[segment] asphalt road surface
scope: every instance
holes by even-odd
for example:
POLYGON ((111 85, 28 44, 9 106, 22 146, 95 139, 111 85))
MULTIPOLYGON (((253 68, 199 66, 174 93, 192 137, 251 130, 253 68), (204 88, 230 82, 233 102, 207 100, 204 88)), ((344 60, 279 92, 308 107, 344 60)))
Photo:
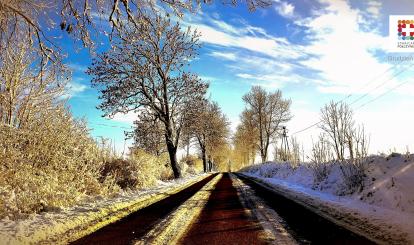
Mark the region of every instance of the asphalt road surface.
MULTIPOLYGON (((218 176, 212 175, 180 192, 173 195, 159 202, 155 203, 93 233, 72 243, 73 244, 130 244, 140 240, 142 244, 151 244, 152 242, 142 242, 142 238, 155 226, 163 220, 167 219, 186 201, 199 191, 210 181, 215 177, 220 178, 206 197, 205 205, 201 208, 201 212, 188 227, 179 227, 184 230, 176 234, 183 234, 173 243, 184 244, 247 244, 251 245, 258 244, 375 244, 367 239, 341 227, 300 205, 273 192, 242 176, 237 176, 225 173, 218 176)), ((161 227, 161 230, 168 230, 170 227, 161 227)), ((168 240, 161 244, 172 244, 168 240)))

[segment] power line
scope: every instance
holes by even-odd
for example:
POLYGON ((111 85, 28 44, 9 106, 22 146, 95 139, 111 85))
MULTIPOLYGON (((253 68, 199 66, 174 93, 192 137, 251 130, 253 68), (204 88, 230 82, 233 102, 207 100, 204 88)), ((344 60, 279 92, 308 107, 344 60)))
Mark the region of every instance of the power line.
POLYGON ((315 126, 316 126, 322 122, 322 120, 319 121, 305 128, 300 130, 293 133, 292 132, 292 136, 296 134, 300 133, 309 129, 315 126))
POLYGON ((386 80, 377 86, 373 89, 365 93, 361 96, 357 98, 357 99, 350 103, 350 105, 352 105, 369 95, 372 92, 378 89, 387 83, 391 81, 392 81, 392 79, 397 77, 407 70, 413 66, 414 66, 414 64, 411 65, 400 70, 395 73, 390 80, 386 80))
MULTIPOLYGON (((401 64, 404 61, 400 61, 399 63, 393 66, 391 66, 387 69, 378 75, 376 76, 371 79, 361 87, 360 88, 359 90, 362 90, 375 81, 379 78, 381 77, 390 71, 394 68, 401 64)), ((342 101, 346 100, 356 94, 352 94, 352 92, 351 92, 339 101, 338 100, 337 104, 342 102, 342 101)))
POLYGON ((89 123, 87 124, 93 125, 107 127, 118 128, 122 129, 131 130, 133 127, 132 126, 128 127, 115 125, 111 125, 102 123, 89 123))
POLYGON ((365 103, 354 109, 357 110, 373 102, 386 95, 405 84, 411 81, 412 80, 406 80, 406 81, 401 83, 397 85, 385 92, 376 97, 365 103))
MULTIPOLYGON (((402 69, 398 71, 393 75, 392 75, 391 79, 387 80, 386 80, 371 90, 358 97, 357 99, 350 103, 350 105, 354 104, 364 98, 371 93, 371 92, 376 90, 392 80, 394 78, 398 76, 413 66, 414 66, 414 64, 411 65, 402 69)), ((356 109, 356 110, 378 99, 388 93, 408 82, 409 81, 406 81, 393 88, 392 89, 369 101, 356 109)), ((396 65, 389 68, 383 72, 378 76, 374 77, 374 79, 369 81, 369 82, 364 85, 363 88, 370 84, 378 78, 382 76, 387 73, 393 68, 397 66, 398 65, 396 65)), ((323 120, 319 120, 319 121, 305 128, 292 133, 292 136, 299 133, 303 132, 321 123, 322 121, 323 120)), ((351 94, 349 94, 339 101, 334 104, 338 104, 354 95, 350 93, 351 94)), ((401 61, 399 64, 403 62, 401 61)))

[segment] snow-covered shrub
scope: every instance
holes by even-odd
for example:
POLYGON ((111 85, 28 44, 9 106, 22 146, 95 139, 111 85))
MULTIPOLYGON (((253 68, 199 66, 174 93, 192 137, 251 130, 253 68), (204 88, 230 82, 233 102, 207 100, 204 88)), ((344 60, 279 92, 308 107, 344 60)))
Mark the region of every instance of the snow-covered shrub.
POLYGON ((366 175, 365 173, 367 166, 367 159, 365 158, 360 158, 356 159, 350 159, 339 163, 343 178, 343 183, 344 181, 346 193, 342 193, 345 194, 349 194, 353 193, 357 191, 359 192, 362 191, 363 187, 364 180, 366 175))
POLYGON ((132 161, 128 161, 123 159, 114 159, 105 162, 103 167, 101 171, 101 181, 105 181, 107 179, 112 177, 115 183, 122 189, 133 188, 136 186, 138 181, 135 173, 137 170, 136 165, 132 161))
POLYGON ((203 172, 203 164, 201 159, 194 155, 190 155, 183 157, 180 161, 180 165, 183 166, 184 173, 193 174, 195 174, 203 172))
POLYGON ((310 159, 311 161, 309 165, 313 172, 314 178, 314 184, 318 183, 322 181, 329 175, 329 171, 331 167, 330 163, 333 158, 333 155, 331 145, 328 139, 326 134, 322 133, 319 137, 318 141, 312 145, 311 155, 310 159))
POLYGON ((276 164, 269 162, 267 162, 262 164, 262 167, 258 168, 258 174, 266 178, 270 178, 274 177, 277 173, 279 169, 280 166, 277 166, 276 164))
POLYGON ((173 178, 173 174, 171 169, 168 163, 169 159, 167 154, 163 154, 159 156, 155 156, 147 153, 145 151, 136 149, 131 154, 128 160, 132 166, 131 170, 133 170, 131 174, 133 175, 136 180, 135 188, 142 188, 151 186, 155 185, 157 180, 167 180, 173 178))
POLYGON ((108 181, 103 183, 99 182, 102 152, 97 145, 89 135, 86 126, 83 121, 73 119, 68 111, 63 106, 59 106, 39 115, 23 128, 0 125, 0 201, 0 218, 6 216, 17 217, 21 214, 26 214, 71 205, 79 201, 82 196, 89 195, 105 194, 115 191, 108 181))
POLYGON ((320 163, 322 164, 314 163, 313 162, 309 164, 309 166, 312 170, 312 171, 314 178, 314 182, 317 183, 318 183, 326 179, 329 174, 330 170, 331 167, 329 163, 320 163))

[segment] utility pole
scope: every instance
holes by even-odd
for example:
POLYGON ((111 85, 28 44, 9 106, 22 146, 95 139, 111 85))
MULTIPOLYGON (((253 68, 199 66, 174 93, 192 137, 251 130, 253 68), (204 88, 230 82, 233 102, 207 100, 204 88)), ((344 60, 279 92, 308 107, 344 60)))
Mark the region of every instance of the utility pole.
POLYGON ((282 126, 282 138, 281 145, 282 155, 282 159, 283 161, 287 161, 287 157, 289 152, 290 152, 289 148, 289 144, 288 139, 286 126, 282 126))

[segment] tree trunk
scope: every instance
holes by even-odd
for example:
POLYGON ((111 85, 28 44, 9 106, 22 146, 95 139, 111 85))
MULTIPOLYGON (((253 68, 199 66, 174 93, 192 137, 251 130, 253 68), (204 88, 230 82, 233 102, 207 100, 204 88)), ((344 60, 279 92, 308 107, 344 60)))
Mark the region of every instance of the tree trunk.
POLYGON ((212 162, 210 154, 208 157, 208 169, 210 173, 212 170, 212 162))
POLYGON ((171 167, 173 171, 174 177, 176 179, 181 177, 181 172, 178 166, 177 158, 176 156, 177 148, 172 142, 172 141, 167 139, 167 147, 169 155, 171 167))
POLYGON ((266 152, 266 151, 263 147, 261 150, 261 155, 262 163, 265 163, 267 159, 266 152))
POLYGON ((202 154, 203 168, 203 169, 205 173, 208 172, 207 163, 206 152, 204 148, 201 149, 202 154))

